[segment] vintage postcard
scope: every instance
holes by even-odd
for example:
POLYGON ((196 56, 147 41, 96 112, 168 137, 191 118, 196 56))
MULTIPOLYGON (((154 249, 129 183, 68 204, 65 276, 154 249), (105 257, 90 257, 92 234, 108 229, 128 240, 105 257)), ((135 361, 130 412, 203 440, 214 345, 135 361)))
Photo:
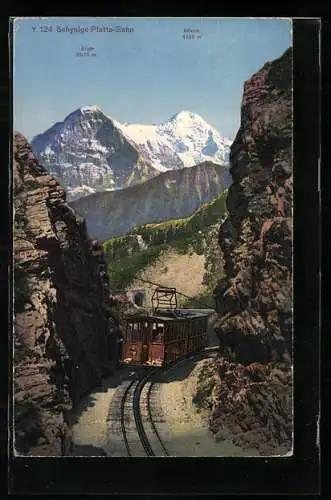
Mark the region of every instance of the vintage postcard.
POLYGON ((14 208, 13 403, 12 441, 14 456, 193 457, 281 457, 293 455, 292 144, 292 20, 285 18, 25 18, 13 18, 13 204, 14 208))

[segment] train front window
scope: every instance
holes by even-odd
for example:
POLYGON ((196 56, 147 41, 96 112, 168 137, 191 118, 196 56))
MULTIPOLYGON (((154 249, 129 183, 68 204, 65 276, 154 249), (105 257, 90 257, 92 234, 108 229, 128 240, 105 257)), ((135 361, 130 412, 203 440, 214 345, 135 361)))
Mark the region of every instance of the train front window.
POLYGON ((152 340, 154 341, 156 339, 157 331, 157 326, 155 322, 152 325, 152 340))
POLYGON ((156 340, 161 341, 163 341, 164 337, 164 324, 162 323, 157 323, 156 334, 156 340))

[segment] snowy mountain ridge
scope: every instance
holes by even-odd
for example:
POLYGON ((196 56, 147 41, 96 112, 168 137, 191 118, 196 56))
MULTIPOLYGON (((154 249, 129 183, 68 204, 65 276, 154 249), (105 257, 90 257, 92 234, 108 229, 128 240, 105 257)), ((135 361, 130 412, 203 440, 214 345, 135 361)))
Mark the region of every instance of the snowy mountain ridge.
POLYGON ((211 161, 217 164, 228 164, 229 150, 232 141, 222 136, 198 115, 187 111, 182 111, 173 116, 169 120, 158 125, 150 125, 122 123, 106 115, 98 105, 83 106, 70 113, 62 122, 58 122, 43 133, 34 137, 31 143, 33 151, 40 161, 64 186, 70 200, 98 192, 121 189, 147 180, 168 170, 174 170, 193 166, 206 161, 211 161))
POLYGON ((179 160, 183 163, 182 167, 190 167, 205 161, 211 161, 222 164, 228 164, 229 160, 229 150, 232 140, 224 137, 197 114, 187 111, 181 111, 173 116, 167 121, 157 125, 129 124, 121 124, 119 121, 112 120, 128 139, 133 141, 140 149, 147 160, 162 171, 172 169, 175 162, 179 160), (168 152, 168 149, 172 150, 172 154, 168 152))

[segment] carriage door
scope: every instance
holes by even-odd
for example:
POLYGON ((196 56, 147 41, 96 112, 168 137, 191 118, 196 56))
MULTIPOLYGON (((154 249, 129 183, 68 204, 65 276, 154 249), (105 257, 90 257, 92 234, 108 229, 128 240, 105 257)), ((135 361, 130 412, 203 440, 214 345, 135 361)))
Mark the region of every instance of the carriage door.
POLYGON ((128 321, 125 333, 124 340, 122 359, 123 361, 128 363, 139 364, 141 357, 142 343, 139 337, 139 324, 135 321, 128 321))
POLYGON ((149 359, 148 357, 149 364, 156 366, 162 366, 164 361, 164 331, 165 325, 161 322, 155 322, 152 324, 152 328, 151 332, 152 336, 151 341, 149 347, 149 359))

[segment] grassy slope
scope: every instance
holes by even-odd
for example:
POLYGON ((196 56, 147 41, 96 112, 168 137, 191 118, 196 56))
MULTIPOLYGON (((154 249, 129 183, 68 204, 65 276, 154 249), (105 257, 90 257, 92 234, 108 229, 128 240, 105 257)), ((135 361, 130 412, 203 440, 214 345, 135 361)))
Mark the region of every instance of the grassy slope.
POLYGON ((138 226, 129 233, 122 236, 112 238, 104 243, 104 249, 108 264, 110 282, 113 289, 124 289, 132 283, 137 273, 153 263, 162 253, 172 249, 184 254, 193 251, 198 254, 203 254, 206 243, 206 238, 209 228, 219 222, 225 214, 227 191, 223 191, 209 202, 203 205, 190 216, 185 218, 170 220, 163 222, 138 226))

